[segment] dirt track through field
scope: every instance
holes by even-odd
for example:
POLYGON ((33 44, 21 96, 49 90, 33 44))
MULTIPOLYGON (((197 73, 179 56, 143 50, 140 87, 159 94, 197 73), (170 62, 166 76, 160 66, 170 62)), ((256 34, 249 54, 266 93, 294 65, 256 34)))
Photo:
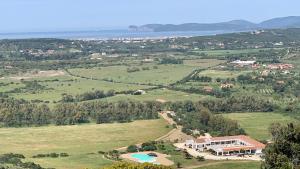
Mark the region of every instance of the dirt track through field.
MULTIPOLYGON (((154 140, 157 141, 173 141, 177 140, 179 141, 183 141, 189 138, 191 138, 192 137, 187 135, 180 130, 182 130, 182 126, 176 126, 178 127, 171 130, 171 131, 164 135, 154 140)), ((160 116, 164 119, 171 125, 176 124, 173 120, 173 119, 168 117, 166 113, 159 113, 160 116)), ((115 149, 120 151, 125 150, 128 148, 126 147, 121 147, 117 149, 115 149)), ((139 146, 143 143, 138 143, 140 144, 135 144, 138 146, 139 146)))
MULTIPOLYGON (((177 128, 175 128, 165 135, 155 140, 158 141, 162 140, 165 141, 169 141, 173 142, 176 141, 182 142, 188 139, 191 139, 192 137, 193 136, 186 135, 186 134, 182 132, 182 126, 177 125, 177 128)), ((170 125, 176 124, 172 118, 168 117, 167 113, 160 113, 160 116, 166 120, 170 125)))

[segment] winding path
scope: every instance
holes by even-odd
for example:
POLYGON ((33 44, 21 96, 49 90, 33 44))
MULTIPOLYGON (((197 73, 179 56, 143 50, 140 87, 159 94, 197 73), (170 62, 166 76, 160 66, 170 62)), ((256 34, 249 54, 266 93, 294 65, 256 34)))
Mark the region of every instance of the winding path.
MULTIPOLYGON (((167 138, 171 135, 179 130, 180 130, 181 132, 181 128, 179 129, 180 128, 175 128, 173 129, 166 134, 156 139, 155 140, 155 141, 159 141, 163 140, 167 138)), ((164 119, 171 125, 175 123, 173 120, 174 119, 169 118, 165 113, 159 113, 160 116, 164 119)), ((121 150, 125 150, 128 148, 126 147, 122 147, 115 149, 119 151, 121 150)), ((139 144, 135 144, 138 146, 139 146, 143 143, 137 143, 139 144)))

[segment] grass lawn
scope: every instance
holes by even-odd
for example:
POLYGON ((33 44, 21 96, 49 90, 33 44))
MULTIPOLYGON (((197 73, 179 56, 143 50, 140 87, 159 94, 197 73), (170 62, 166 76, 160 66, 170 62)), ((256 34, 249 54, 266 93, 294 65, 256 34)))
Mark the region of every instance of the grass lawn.
POLYGON ((197 67, 182 65, 162 65, 146 64, 142 66, 132 66, 139 68, 140 71, 129 73, 127 72, 127 68, 131 68, 128 66, 113 66, 97 68, 87 69, 70 69, 69 71, 74 74, 89 78, 106 79, 113 80, 119 82, 128 83, 157 84, 164 84, 164 85, 176 82, 186 76, 193 71, 197 67), (142 70, 143 67, 149 67, 150 70, 142 70), (154 69, 153 66, 157 66, 157 69, 154 69))
POLYGON ((196 168, 199 169, 260 169, 260 162, 244 161, 224 161, 220 162, 213 162, 205 165, 205 163, 202 167, 196 168))
POLYGON ((265 140, 270 139, 270 135, 268 131, 269 126, 273 123, 278 122, 284 124, 290 122, 296 122, 296 120, 291 117, 278 113, 274 113, 268 112, 266 113, 235 113, 225 114, 224 116, 231 119, 238 121, 242 128, 244 128, 247 133, 252 137, 259 140, 265 140))
POLYGON ((167 154, 171 156, 167 158, 174 162, 174 167, 176 167, 176 164, 179 163, 180 163, 182 167, 185 167, 199 165, 205 163, 207 163, 207 161, 201 162, 198 161, 194 158, 190 159, 186 159, 184 153, 180 151, 176 151, 175 149, 177 149, 171 144, 173 143, 166 143, 164 144, 165 150, 160 150, 159 148, 158 152, 165 154, 167 154))
POLYGON ((101 155, 97 154, 97 151, 108 151, 117 148, 147 141, 153 140, 167 133, 171 129, 164 127, 168 124, 163 119, 155 120, 136 121, 131 123, 99 124, 101 125, 93 124, 66 126, 53 126, 25 128, 0 128, 0 146, 1 144, 0 154, 12 152, 24 154, 28 159, 26 160, 37 162, 46 168, 69 169, 94 168, 99 168, 104 165, 111 164, 111 161, 103 159, 101 155), (63 152, 67 153, 71 156, 64 158, 46 158, 34 159, 30 157, 39 153, 45 154, 53 152, 59 153, 63 152))

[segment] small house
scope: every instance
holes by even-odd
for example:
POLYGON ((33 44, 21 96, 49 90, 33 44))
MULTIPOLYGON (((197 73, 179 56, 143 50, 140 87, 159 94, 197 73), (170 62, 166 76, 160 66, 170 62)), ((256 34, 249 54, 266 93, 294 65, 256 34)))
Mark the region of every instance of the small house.
POLYGON ((146 94, 146 91, 142 90, 138 90, 134 92, 133 95, 142 95, 146 94))

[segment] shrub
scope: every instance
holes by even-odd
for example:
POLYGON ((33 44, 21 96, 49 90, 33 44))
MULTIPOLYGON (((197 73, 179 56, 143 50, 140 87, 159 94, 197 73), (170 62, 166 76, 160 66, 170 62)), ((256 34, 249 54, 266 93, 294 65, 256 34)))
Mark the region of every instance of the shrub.
POLYGON ((138 147, 135 145, 131 145, 127 147, 127 152, 133 153, 131 152, 137 152, 138 151, 138 147))
POLYGON ((205 158, 202 156, 197 156, 196 160, 197 159, 199 161, 205 161, 205 158))
POLYGON ((54 158, 60 157, 59 156, 59 154, 55 153, 51 153, 50 152, 49 157, 54 158))
POLYGON ((158 165, 146 163, 142 164, 130 163, 126 163, 122 162, 124 163, 117 163, 112 165, 112 166, 105 167, 102 169, 172 169, 172 167, 170 167, 158 165))
POLYGON ((69 155, 70 154, 64 153, 60 153, 60 157, 68 157, 69 155))

